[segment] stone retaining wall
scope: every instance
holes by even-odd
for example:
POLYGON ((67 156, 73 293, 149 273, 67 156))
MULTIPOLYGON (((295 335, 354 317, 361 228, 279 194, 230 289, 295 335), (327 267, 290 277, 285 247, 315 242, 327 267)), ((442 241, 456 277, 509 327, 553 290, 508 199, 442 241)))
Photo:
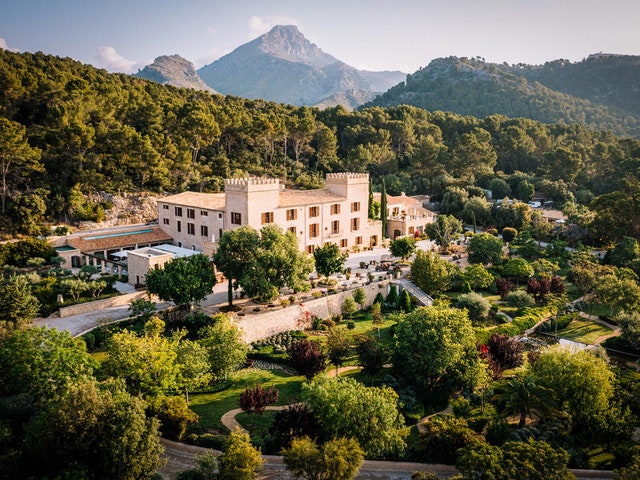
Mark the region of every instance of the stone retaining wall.
MULTIPOLYGON (((352 296, 353 289, 325 296, 318 299, 309 298, 298 304, 284 308, 278 307, 260 314, 252 314, 236 317, 239 325, 242 329, 244 339, 247 343, 266 338, 285 331, 303 329, 303 325, 300 320, 305 317, 306 311, 320 318, 330 318, 334 315, 340 315, 343 302, 347 296, 352 296)), ((389 280, 361 286, 368 295, 363 305, 364 309, 370 306, 379 292, 382 292, 385 299, 388 292, 389 280)))
POLYGON ((59 313, 61 318, 67 317, 73 315, 88 313, 107 308, 128 305, 131 301, 140 299, 147 298, 147 292, 137 292, 135 293, 120 295, 100 300, 78 304, 60 308, 59 313))

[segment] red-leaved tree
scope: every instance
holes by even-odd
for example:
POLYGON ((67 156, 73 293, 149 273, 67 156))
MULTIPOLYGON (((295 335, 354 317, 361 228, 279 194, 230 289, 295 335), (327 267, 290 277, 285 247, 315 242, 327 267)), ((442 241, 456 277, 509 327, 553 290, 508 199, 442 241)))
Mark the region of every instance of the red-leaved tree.
POLYGON ((327 363, 327 356, 322 352, 318 343, 305 339, 301 339, 290 346, 288 350, 288 356, 292 366, 309 380, 310 380, 317 374, 325 370, 327 363))
POLYGON ((262 414, 268 405, 277 401, 278 397, 278 390, 273 387, 264 388, 261 384, 256 384, 255 388, 251 388, 247 385, 244 392, 240 393, 239 404, 240 408, 245 412, 249 414, 262 414))

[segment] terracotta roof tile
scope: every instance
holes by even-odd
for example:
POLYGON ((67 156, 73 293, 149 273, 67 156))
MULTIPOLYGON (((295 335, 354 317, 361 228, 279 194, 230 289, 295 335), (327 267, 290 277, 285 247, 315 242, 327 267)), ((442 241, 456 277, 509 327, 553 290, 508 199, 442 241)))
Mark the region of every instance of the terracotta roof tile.
POLYGON ((88 252, 117 249, 139 245, 162 242, 173 242, 172 237, 167 234, 157 225, 141 227, 135 230, 112 231, 101 233, 90 233, 77 237, 67 237, 67 244, 76 248, 83 252, 88 252))

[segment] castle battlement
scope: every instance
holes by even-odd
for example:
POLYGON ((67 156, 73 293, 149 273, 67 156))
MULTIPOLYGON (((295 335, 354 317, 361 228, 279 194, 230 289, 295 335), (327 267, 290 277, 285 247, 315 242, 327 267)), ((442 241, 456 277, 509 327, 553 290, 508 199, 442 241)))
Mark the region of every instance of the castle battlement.
POLYGON ((276 178, 258 177, 246 177, 244 178, 237 178, 225 179, 225 191, 239 191, 246 192, 263 191, 280 190, 280 180, 276 178))
POLYGON ((364 183, 369 181, 369 175, 366 173, 340 172, 338 173, 330 173, 326 174, 326 183, 364 183))

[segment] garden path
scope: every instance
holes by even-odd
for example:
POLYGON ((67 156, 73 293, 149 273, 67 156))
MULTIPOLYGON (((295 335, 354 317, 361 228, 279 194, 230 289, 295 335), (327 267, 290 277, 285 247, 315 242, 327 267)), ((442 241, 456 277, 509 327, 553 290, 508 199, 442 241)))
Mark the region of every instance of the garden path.
MULTIPOLYGON (((225 413, 221 418, 221 423, 232 432, 238 428, 243 432, 248 433, 235 419, 236 415, 242 412, 242 409, 236 408, 225 413)), ((337 371, 338 375, 346 371, 356 370, 362 368, 357 366, 347 366, 338 368, 337 371)), ((282 410, 290 405, 282 405, 280 406, 267 406, 265 410, 282 410)), ((327 372, 327 376, 336 376, 336 369, 332 368, 327 372)), ((260 367, 256 367, 255 363, 253 368, 271 369, 269 365, 264 365, 260 364, 260 367)))

